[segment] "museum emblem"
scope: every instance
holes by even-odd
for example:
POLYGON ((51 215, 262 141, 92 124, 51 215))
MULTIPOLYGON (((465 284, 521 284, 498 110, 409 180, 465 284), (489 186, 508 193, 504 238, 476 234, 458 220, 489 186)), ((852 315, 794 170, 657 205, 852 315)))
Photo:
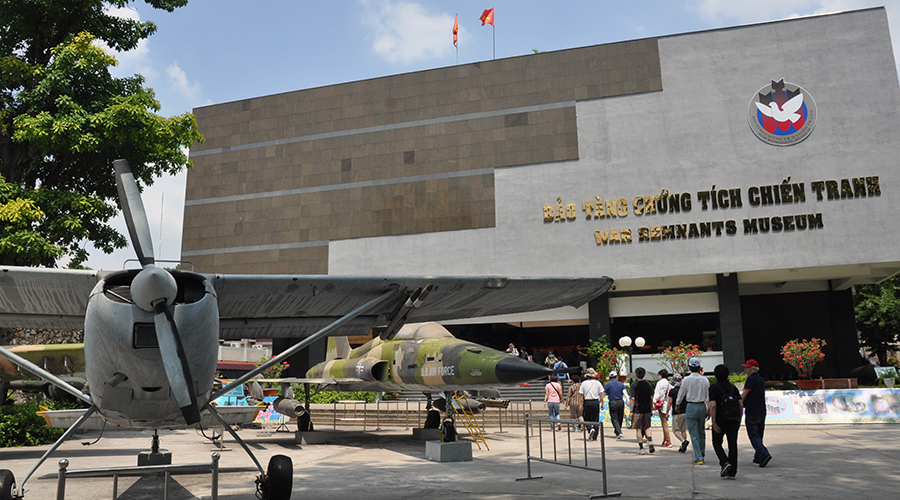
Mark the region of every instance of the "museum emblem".
POLYGON ((748 118, 750 127, 757 137, 769 144, 779 146, 789 146, 799 143, 808 137, 815 126, 817 118, 817 111, 815 103, 812 97, 805 89, 781 79, 761 88, 751 100, 748 111, 748 118))

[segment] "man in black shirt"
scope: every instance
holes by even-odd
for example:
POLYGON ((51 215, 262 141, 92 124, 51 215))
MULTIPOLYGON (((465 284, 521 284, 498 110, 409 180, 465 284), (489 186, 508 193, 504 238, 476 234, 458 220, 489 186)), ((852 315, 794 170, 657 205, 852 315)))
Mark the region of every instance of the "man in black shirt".
POLYGON ((654 454, 655 450, 652 440, 650 427, 652 414, 652 408, 653 388, 651 384, 643 379, 646 374, 646 370, 642 367, 638 367, 635 371, 635 375, 638 380, 631 385, 632 401, 631 416, 632 428, 636 430, 636 436, 639 446, 639 454, 644 455, 643 436, 647 436, 649 452, 654 454))
POLYGON ((729 370, 726 365, 722 364, 715 367, 714 372, 717 382, 709 387, 710 415, 713 427, 712 438, 712 443, 721 468, 720 476, 723 478, 734 479, 737 471, 738 462, 737 440, 743 409, 741 402, 741 396, 736 387, 728 381, 729 370), (723 438, 728 440, 728 450, 727 455, 723 447, 723 438))

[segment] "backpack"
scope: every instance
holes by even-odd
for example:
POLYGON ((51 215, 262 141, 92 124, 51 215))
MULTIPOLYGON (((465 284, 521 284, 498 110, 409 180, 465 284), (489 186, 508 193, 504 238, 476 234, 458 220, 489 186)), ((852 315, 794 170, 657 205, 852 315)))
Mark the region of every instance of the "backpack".
POLYGON ((733 387, 732 390, 722 395, 719 405, 721 406, 722 410, 721 414, 724 419, 730 421, 740 421, 742 417, 741 401, 733 387))

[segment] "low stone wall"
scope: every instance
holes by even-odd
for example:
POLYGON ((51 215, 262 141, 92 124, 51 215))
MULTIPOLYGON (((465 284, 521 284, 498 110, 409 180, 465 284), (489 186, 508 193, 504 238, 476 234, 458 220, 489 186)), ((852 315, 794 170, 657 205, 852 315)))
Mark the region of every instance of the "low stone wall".
POLYGON ((83 330, 77 330, 68 331, 64 330, 34 329, 18 329, 0 328, 0 345, 23 345, 46 344, 58 344, 83 343, 83 330))

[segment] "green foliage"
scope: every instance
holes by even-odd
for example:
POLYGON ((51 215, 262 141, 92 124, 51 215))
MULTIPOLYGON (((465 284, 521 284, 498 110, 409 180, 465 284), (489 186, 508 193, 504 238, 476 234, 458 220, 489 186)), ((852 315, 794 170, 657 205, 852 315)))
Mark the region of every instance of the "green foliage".
POLYGON ((900 294, 898 290, 900 286, 900 277, 896 276, 879 284, 856 286, 854 298, 856 323, 862 346, 874 353, 878 357, 879 366, 890 366, 891 362, 887 351, 900 350, 900 294))
MULTIPOLYGON (((0 159, 0 265, 53 266, 61 258, 68 257, 71 267, 78 267, 89 257, 83 248, 88 241, 105 253, 126 246, 126 239, 108 224, 117 211, 117 193, 112 162, 118 158, 127 158, 140 185, 150 185, 159 175, 176 173, 192 165, 183 149, 202 139, 192 113, 166 118, 156 114, 161 109, 152 89, 143 87, 144 77, 114 78, 108 69, 118 63, 96 41, 119 50, 130 50, 156 30, 156 25, 107 15, 102 8, 107 3, 123 8, 130 0, 99 1, 95 0, 0 0, 0 159)), ((170 11, 186 4, 187 0, 146 0, 149 5, 170 11)))
POLYGON ((376 392, 358 392, 336 391, 321 391, 310 397, 310 403, 329 404, 336 402, 334 401, 349 400, 358 401, 375 402, 376 398, 376 392))
POLYGON ((602 378, 607 378, 611 370, 615 370, 619 371, 624 364, 627 354, 617 348, 611 347, 605 342, 601 341, 591 341, 588 350, 592 359, 596 360, 595 368, 602 378))
POLYGON ((43 406, 50 409, 62 409, 77 408, 76 404, 66 404, 43 398, 39 396, 19 404, 8 405, 0 407, 0 447, 36 446, 55 442, 65 431, 61 429, 54 429, 49 427, 44 419, 36 414, 43 406))

